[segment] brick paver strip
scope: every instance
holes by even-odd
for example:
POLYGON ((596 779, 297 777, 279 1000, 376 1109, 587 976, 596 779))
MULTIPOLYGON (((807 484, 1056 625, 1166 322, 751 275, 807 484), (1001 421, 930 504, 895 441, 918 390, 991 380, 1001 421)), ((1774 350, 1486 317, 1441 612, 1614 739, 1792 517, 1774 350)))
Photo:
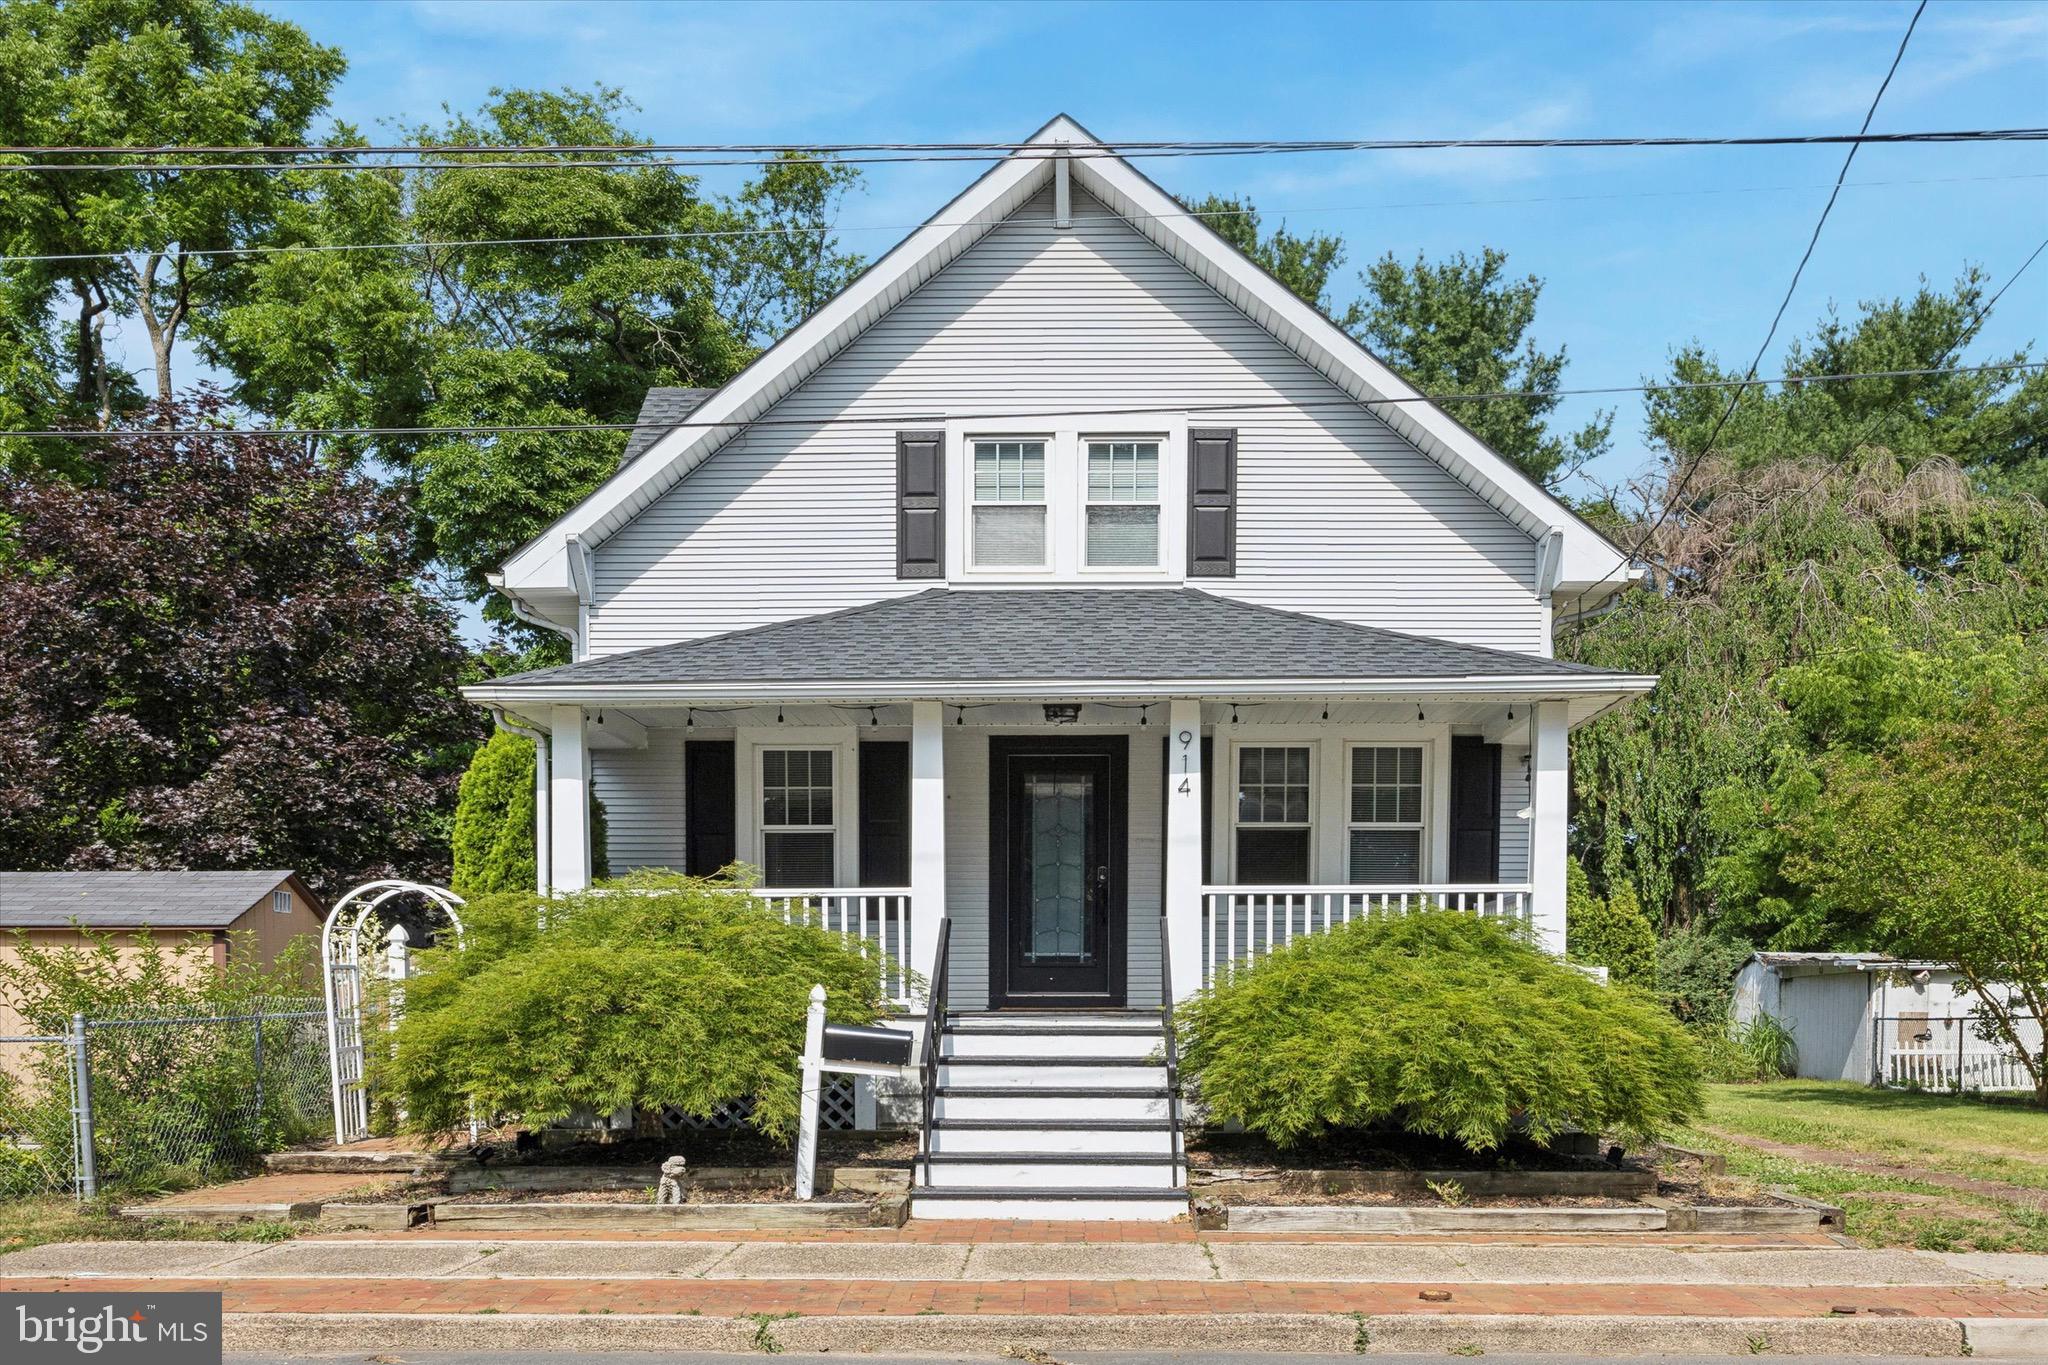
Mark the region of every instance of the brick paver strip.
POLYGON ((744 1315, 758 1313, 834 1316, 935 1313, 961 1315, 1053 1313, 1083 1315, 1258 1313, 1382 1315, 1424 1313, 1741 1317, 1826 1317, 1839 1305, 1937 1318, 2048 1318, 2048 1291, 1985 1287, 1789 1288, 1719 1285, 1592 1285, 1151 1281, 717 1281, 661 1279, 568 1280, 332 1279, 237 1280, 205 1278, 139 1279, 0 1278, 0 1291, 221 1291, 228 1313, 580 1313, 744 1315), (1449 1301, 1422 1301, 1423 1290, 1449 1290, 1449 1301))
MULTIPOLYGON (((796 1233, 789 1229, 739 1229, 637 1230, 628 1235, 631 1241, 734 1242, 864 1242, 880 1244, 1097 1243, 1305 1242, 1372 1245, 1445 1245, 1445 1234, 1196 1231, 1189 1223, 1018 1222, 941 1220, 895 1228, 816 1229, 796 1233)), ((1830 1248, 1845 1244, 1827 1233, 1716 1234, 1612 1233, 1458 1233, 1457 1244, 1585 1246, 1614 1245, 1734 1248, 1830 1248)), ((492 1230, 487 1233, 452 1226, 394 1231, 357 1230, 307 1235, 296 1241, 416 1241, 442 1239, 468 1241, 620 1241, 620 1231, 596 1229, 492 1230)))

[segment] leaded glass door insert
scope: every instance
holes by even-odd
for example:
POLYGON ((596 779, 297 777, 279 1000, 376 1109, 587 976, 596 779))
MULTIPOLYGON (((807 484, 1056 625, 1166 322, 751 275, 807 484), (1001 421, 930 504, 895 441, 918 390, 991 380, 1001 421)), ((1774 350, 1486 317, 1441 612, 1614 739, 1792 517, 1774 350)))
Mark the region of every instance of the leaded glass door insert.
POLYGON ((997 1006, 1121 1005, 1123 999, 1125 781, 1128 743, 1124 737, 1045 737, 998 736, 991 739, 991 1004, 997 1006))

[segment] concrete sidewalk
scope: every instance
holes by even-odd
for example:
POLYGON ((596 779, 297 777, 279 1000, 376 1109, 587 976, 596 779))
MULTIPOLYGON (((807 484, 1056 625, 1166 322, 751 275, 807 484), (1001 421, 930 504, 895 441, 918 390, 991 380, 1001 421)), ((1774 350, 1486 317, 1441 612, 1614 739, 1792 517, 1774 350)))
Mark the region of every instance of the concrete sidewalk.
POLYGON ((309 1239, 267 1246, 190 1242, 61 1244, 0 1255, 0 1290, 111 1289, 220 1290, 233 1349, 251 1351, 534 1349, 961 1351, 1220 1348, 1281 1351, 1556 1350, 1584 1353, 1889 1353, 2010 1357, 2048 1353, 2048 1259, 1807 1248, 1701 1248, 1612 1244, 1528 1245, 1191 1239, 1184 1243, 930 1243, 869 1241, 309 1239))

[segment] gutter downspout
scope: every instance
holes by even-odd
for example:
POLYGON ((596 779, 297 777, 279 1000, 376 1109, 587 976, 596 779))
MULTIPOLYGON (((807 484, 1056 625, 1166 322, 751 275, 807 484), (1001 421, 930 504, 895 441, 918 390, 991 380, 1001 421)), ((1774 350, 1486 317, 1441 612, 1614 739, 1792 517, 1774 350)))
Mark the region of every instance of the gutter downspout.
POLYGON ((535 747, 535 844, 538 893, 546 895, 552 886, 552 842, 550 748, 551 737, 548 733, 512 719, 510 712, 494 709, 493 716, 498 726, 506 731, 530 739, 535 747))

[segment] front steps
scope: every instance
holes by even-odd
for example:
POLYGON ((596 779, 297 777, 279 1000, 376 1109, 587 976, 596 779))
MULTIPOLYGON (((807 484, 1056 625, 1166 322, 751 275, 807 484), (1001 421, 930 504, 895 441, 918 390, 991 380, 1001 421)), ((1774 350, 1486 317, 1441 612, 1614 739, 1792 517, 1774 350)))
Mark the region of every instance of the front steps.
POLYGON ((1188 1210, 1163 1061, 1163 1026, 1158 1013, 1057 1013, 952 1014, 943 1024, 930 1152, 917 1157, 911 1200, 912 1217, 952 1219, 1167 1220, 1188 1210))

